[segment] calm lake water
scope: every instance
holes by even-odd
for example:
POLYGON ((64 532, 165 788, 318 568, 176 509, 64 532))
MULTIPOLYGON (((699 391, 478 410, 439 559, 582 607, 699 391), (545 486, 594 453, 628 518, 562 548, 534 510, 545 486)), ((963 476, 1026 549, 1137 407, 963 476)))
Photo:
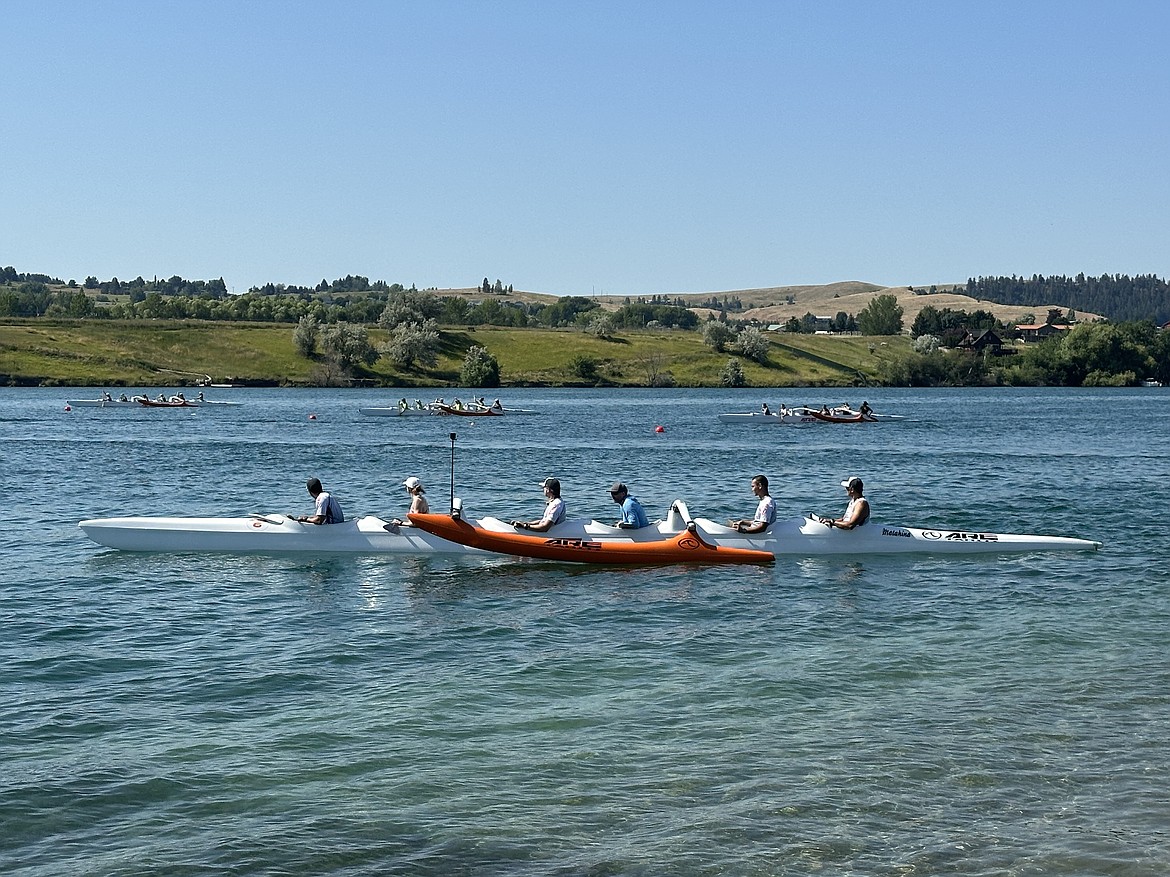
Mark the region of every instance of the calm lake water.
POLYGON ((63 410, 66 398, 96 397, 97 390, 0 389, 0 453, 9 487, 8 519, 0 534, 0 873, 15 875, 771 875, 1159 875, 1170 873, 1170 581, 1165 496, 1170 470, 1170 390, 503 391, 503 403, 538 410, 541 416, 466 421, 361 417, 360 405, 393 404, 401 391, 218 390, 208 395, 245 403, 229 410, 63 410), (621 478, 653 513, 682 496, 695 514, 718 519, 751 511, 750 475, 768 474, 781 515, 842 510, 841 478, 860 474, 878 518, 889 523, 1077 536, 1105 542, 1101 552, 1014 556, 783 559, 773 567, 614 569, 499 558, 254 558, 120 554, 89 542, 75 525, 80 518, 130 514, 199 515, 311 510, 304 479, 318 475, 351 515, 405 511, 404 477, 420 475, 437 510, 450 494, 451 430, 455 430, 455 487, 470 515, 535 516, 545 475, 560 477, 571 514, 613 518, 607 485, 621 478), (909 420, 866 426, 756 427, 718 423, 716 414, 777 404, 862 402, 909 420))

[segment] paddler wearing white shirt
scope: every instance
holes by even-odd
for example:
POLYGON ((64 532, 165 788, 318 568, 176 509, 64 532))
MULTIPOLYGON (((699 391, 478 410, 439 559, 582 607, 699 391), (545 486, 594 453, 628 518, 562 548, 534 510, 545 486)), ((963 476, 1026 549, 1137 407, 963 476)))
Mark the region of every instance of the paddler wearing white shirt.
POLYGON ((764 474, 754 476, 751 480, 751 488, 753 493, 759 500, 756 512, 752 519, 729 520, 727 525, 742 533, 757 533, 765 530, 775 521, 775 502, 769 494, 768 479, 764 474))
POLYGON ((854 476, 840 482, 841 486, 845 488, 850 500, 843 516, 839 519, 827 518, 821 519, 824 524, 830 528, 836 528, 848 530, 864 525, 870 516, 870 507, 868 501, 863 495, 864 486, 861 478, 854 476))
POLYGON ((340 505, 332 495, 322 489, 321 481, 315 477, 308 479, 306 487, 315 502, 315 514, 308 516, 298 516, 293 519, 303 523, 320 524, 334 524, 343 522, 344 518, 340 505))
POLYGON ((560 496, 561 486, 558 479, 549 476, 540 485, 544 491, 546 502, 545 510, 541 518, 535 521, 509 521, 511 525, 519 529, 543 532, 564 520, 567 512, 566 504, 560 496))

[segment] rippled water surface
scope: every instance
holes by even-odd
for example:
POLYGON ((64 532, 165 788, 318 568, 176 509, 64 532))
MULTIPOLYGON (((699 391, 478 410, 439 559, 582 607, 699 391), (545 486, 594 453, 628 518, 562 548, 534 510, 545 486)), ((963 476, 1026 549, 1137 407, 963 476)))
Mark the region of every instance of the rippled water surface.
POLYGON ((780 874, 1163 875, 1170 872, 1170 580, 1164 492, 1170 472, 1170 390, 758 391, 508 391, 504 403, 539 410, 540 416, 479 420, 363 418, 359 406, 394 403, 401 392, 219 390, 242 406, 225 410, 64 410, 66 398, 96 397, 97 391, 0 389, 0 450, 9 487, 0 550, 0 873, 23 875, 335 874, 472 875, 780 874), (1078 536, 1105 542, 1102 552, 1012 556, 781 559, 774 567, 615 569, 500 558, 159 556, 115 552, 90 543, 75 525, 80 518, 130 514, 198 515, 311 510, 303 481, 316 474, 351 514, 402 514, 405 476, 420 475, 437 510, 450 494, 453 429, 455 486, 471 515, 536 516, 545 475, 560 476, 571 514, 613 518, 608 483, 621 478, 652 512, 682 496, 694 513, 717 519, 751 512, 750 475, 768 474, 781 514, 842 509, 841 478, 857 473, 883 522, 1078 536), (863 395, 877 410, 908 415, 900 424, 782 428, 720 424, 716 414, 782 403, 860 402, 863 395))

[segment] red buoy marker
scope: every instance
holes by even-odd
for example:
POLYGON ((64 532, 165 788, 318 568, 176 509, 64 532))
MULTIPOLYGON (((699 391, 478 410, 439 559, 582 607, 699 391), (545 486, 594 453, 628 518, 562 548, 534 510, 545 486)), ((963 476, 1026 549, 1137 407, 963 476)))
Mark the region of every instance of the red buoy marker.
POLYGON ((661 425, 657 425, 655 429, 655 432, 660 434, 665 432, 665 428, 661 425))

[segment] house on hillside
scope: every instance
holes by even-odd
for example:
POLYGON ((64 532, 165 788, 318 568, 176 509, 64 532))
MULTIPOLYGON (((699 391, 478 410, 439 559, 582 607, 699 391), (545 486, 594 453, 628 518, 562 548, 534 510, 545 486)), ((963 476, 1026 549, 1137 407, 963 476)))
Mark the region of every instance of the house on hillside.
POLYGON ((989 329, 984 331, 977 337, 969 333, 957 346, 957 349, 974 353, 989 353, 996 356, 1015 353, 1012 349, 1003 350, 1003 340, 995 333, 989 329))
POLYGON ((1032 343, 1040 341, 1057 334, 1069 331, 1069 325, 1056 325, 1048 323, 1037 323, 1026 325, 1016 325, 1015 329, 1020 332, 1021 338, 1025 343, 1032 343))

